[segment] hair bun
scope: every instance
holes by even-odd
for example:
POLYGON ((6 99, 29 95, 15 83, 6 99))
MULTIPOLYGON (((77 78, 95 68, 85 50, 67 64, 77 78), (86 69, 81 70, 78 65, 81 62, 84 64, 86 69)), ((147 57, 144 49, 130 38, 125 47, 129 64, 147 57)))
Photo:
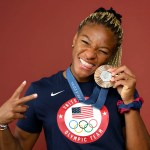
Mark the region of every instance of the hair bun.
POLYGON ((94 12, 94 13, 99 12, 108 12, 114 14, 114 15, 120 22, 121 24, 121 21, 122 15, 118 14, 112 7, 110 9, 106 10, 105 8, 101 7, 99 8, 95 11, 94 12))
POLYGON ((95 11, 94 12, 94 13, 99 12, 106 12, 107 10, 105 8, 101 7, 99 8, 95 11))

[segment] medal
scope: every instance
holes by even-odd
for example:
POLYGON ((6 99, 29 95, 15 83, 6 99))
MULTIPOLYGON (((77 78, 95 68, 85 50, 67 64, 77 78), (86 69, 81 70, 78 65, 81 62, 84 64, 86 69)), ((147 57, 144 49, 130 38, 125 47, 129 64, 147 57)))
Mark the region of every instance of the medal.
POLYGON ((98 68, 96 70, 94 74, 94 78, 96 83, 101 87, 105 88, 109 88, 113 86, 113 83, 111 82, 112 74, 108 71, 107 70, 113 67, 110 65, 103 65, 98 68))

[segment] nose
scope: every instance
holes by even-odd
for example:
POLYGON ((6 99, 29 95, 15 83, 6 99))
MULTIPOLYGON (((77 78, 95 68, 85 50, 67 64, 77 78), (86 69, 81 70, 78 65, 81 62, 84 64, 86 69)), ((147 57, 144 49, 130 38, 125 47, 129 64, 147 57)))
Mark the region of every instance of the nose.
POLYGON ((96 58, 97 54, 95 50, 93 49, 87 49, 85 53, 86 59, 88 60, 92 60, 96 58))

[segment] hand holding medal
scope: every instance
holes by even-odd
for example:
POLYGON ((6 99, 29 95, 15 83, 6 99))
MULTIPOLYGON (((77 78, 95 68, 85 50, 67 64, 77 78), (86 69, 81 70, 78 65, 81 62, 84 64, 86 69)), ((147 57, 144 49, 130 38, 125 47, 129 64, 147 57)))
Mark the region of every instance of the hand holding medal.
POLYGON ((134 99, 134 94, 136 81, 135 77, 132 73, 126 66, 122 66, 117 68, 113 67, 110 65, 101 65, 95 72, 94 77, 95 81, 100 87, 105 88, 109 88, 113 86, 115 89, 116 87, 119 93, 122 98, 122 100, 126 103, 132 102, 134 99))
POLYGON ((122 99, 126 104, 132 102, 134 99, 134 95, 136 83, 136 78, 135 76, 128 67, 124 66, 119 67, 114 69, 109 69, 109 70, 112 74, 113 77, 112 77, 111 81, 114 83, 113 88, 117 88, 118 91, 122 99))

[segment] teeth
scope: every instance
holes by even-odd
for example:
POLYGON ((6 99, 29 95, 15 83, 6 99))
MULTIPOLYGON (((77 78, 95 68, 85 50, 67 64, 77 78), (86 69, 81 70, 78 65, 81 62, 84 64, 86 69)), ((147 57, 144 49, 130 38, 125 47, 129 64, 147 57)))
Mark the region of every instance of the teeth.
POLYGON ((86 67, 91 67, 89 68, 93 67, 93 65, 88 63, 81 59, 80 58, 81 63, 86 67))

